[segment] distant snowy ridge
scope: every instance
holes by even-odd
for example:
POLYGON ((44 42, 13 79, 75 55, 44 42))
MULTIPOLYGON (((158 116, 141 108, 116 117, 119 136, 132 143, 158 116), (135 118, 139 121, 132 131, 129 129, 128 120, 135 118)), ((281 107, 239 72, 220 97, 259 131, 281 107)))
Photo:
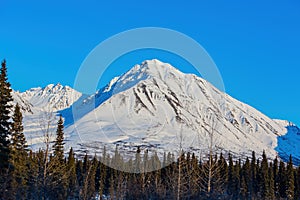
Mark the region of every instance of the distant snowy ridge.
POLYGON ((70 87, 68 86, 63 86, 60 84, 51 84, 43 88, 37 87, 39 88, 33 88, 22 93, 20 93, 20 96, 24 99, 31 103, 35 108, 47 109, 51 109, 55 111, 61 110, 71 106, 74 102, 78 100, 82 95, 81 93, 76 91, 70 87))
MULTIPOLYGON (((125 154, 132 151, 137 145, 145 149, 161 152, 168 151, 178 151, 180 145, 187 151, 193 151, 198 154, 206 151, 208 138, 207 131, 211 130, 213 117, 215 124, 215 147, 217 151, 230 152, 235 155, 250 155, 253 150, 260 154, 265 150, 270 159, 278 155, 284 157, 292 152, 299 160, 300 154, 296 152, 300 145, 288 146, 285 141, 298 141, 300 136, 290 137, 290 133, 295 129, 287 128, 294 124, 280 120, 272 120, 252 107, 239 101, 220 91, 204 79, 192 74, 184 74, 169 64, 163 63, 157 60, 148 60, 139 65, 135 65, 132 69, 122 75, 111 80, 109 84, 92 95, 84 95, 67 86, 55 85, 50 85, 44 88, 36 88, 17 95, 27 103, 34 114, 27 111, 24 122, 29 129, 24 128, 27 136, 34 135, 31 130, 35 130, 34 134, 38 134, 37 125, 32 125, 42 108, 53 107, 56 114, 61 113, 66 120, 66 148, 72 147, 78 152, 88 151, 92 154, 101 152, 104 145, 114 149, 116 144, 125 154), (284 136, 289 136, 283 140, 284 136)), ((32 142, 34 148, 37 142, 32 142)))
POLYGON ((68 86, 63 86, 60 84, 50 84, 43 88, 39 87, 37 88, 33 88, 24 92, 12 91, 12 95, 14 100, 13 105, 17 103, 19 104, 22 110, 23 116, 24 131, 27 139, 28 144, 35 149, 42 148, 44 140, 43 136, 45 133, 48 121, 50 122, 50 128, 49 130, 53 139, 55 138, 55 130, 56 128, 58 111, 64 109, 68 108, 82 96, 82 94, 68 86))

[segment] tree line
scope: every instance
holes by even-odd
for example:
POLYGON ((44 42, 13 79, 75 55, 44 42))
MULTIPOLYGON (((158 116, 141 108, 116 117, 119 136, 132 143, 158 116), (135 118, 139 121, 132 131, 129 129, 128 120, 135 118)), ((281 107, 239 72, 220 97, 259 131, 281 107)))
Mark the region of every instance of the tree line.
POLYGON ((104 146, 101 156, 90 156, 86 154, 82 156, 76 156, 72 148, 66 154, 64 146, 64 128, 63 119, 60 115, 57 125, 55 141, 45 140, 45 148, 35 152, 28 148, 24 134, 21 107, 17 104, 13 108, 10 84, 7 78, 7 70, 5 60, 1 63, 0 80, 0 199, 6 200, 23 199, 43 200, 50 199, 78 199, 82 200, 95 199, 179 199, 264 199, 268 200, 279 199, 300 200, 300 167, 295 167, 291 156, 287 163, 276 158, 271 161, 267 159, 267 155, 263 151, 260 159, 256 158, 256 154, 252 151, 252 157, 243 159, 234 158, 230 153, 226 155, 209 153, 207 157, 200 159, 194 153, 180 151, 180 156, 176 157, 171 152, 167 153, 161 158, 154 152, 150 153, 146 149, 142 150, 137 146, 132 158, 127 159, 122 156, 117 147, 114 153, 108 152, 104 146))

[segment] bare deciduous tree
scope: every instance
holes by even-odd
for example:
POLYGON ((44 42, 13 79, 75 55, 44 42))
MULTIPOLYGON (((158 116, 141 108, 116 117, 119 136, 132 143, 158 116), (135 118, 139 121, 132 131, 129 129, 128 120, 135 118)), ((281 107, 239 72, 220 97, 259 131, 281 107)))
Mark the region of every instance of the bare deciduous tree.
MULTIPOLYGON (((205 139, 205 141, 201 141, 202 143, 205 142, 206 146, 207 144, 206 151, 206 159, 202 158, 201 157, 200 176, 199 185, 202 192, 206 193, 209 198, 212 195, 213 189, 216 191, 218 188, 213 188, 213 186, 215 186, 221 188, 222 184, 222 179, 220 171, 221 170, 219 164, 218 166, 217 154, 217 150, 218 142, 216 137, 217 131, 217 117, 214 113, 214 111, 210 108, 208 108, 203 119, 204 124, 206 125, 202 127, 204 131, 199 132, 199 134, 203 134, 205 139)), ((204 146, 204 144, 200 144, 200 146, 204 146)))
MULTIPOLYGON (((60 162, 57 157, 51 155, 52 151, 52 143, 55 139, 55 135, 56 125, 57 118, 52 110, 48 108, 48 110, 43 112, 39 119, 40 129, 43 134, 43 147, 41 151, 43 152, 43 159, 41 164, 42 170, 39 175, 40 179, 39 182, 39 186, 41 189, 42 194, 42 199, 47 199, 51 195, 57 195, 51 193, 51 190, 61 187, 64 182, 68 179, 69 175, 66 169, 66 165, 60 162)), ((59 195, 65 195, 63 194, 56 194, 59 195)))

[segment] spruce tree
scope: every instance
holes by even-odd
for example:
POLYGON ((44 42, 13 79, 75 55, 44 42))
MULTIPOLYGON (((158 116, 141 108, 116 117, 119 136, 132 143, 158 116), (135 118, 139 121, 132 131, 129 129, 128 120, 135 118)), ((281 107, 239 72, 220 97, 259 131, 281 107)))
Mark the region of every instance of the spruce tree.
POLYGON ((102 165, 100 164, 102 164, 100 160, 99 159, 97 166, 95 176, 95 190, 98 194, 99 192, 100 185, 101 173, 101 169, 102 165))
POLYGON ((223 184, 223 188, 226 184, 227 186, 228 174, 228 166, 226 161, 225 158, 224 158, 222 153, 221 152, 220 157, 218 163, 219 168, 220 168, 219 172, 221 176, 220 178, 221 180, 220 179, 222 186, 223 184))
POLYGON ((86 153, 83 160, 83 174, 86 174, 88 172, 90 165, 90 161, 88 157, 88 154, 86 153))
POLYGON ((274 190, 275 196, 277 199, 280 195, 279 194, 279 179, 278 172, 279 174, 278 163, 278 158, 276 157, 273 162, 273 172, 274 186, 274 190))
POLYGON ((234 188, 234 199, 239 199, 240 197, 241 181, 241 160, 239 159, 236 163, 234 167, 234 186, 233 184, 234 188))
POLYGON ((56 138, 55 142, 53 146, 54 150, 54 156, 56 157, 60 164, 62 164, 64 161, 64 130, 63 119, 61 115, 60 117, 57 125, 56 138))
POLYGON ((274 181, 273 166, 271 162, 268 170, 269 182, 269 195, 268 199, 271 200, 275 199, 275 194, 274 185, 274 181))
POLYGON ((263 151, 262 160, 260 170, 260 188, 262 199, 268 199, 270 195, 269 190, 269 180, 268 163, 267 158, 265 152, 266 151, 263 151))
POLYGON ((7 195, 10 193, 6 191, 8 186, 9 181, 8 176, 9 163, 10 149, 9 151, 10 142, 9 138, 11 135, 10 130, 11 126, 10 115, 10 109, 12 108, 11 104, 12 100, 10 84, 8 81, 7 74, 6 62, 5 60, 1 63, 0 76, 0 187, 0 198, 9 198, 7 195))
POLYGON ((111 199, 116 199, 115 187, 115 183, 114 179, 115 181, 114 172, 115 172, 111 167, 111 171, 110 175, 111 173, 109 184, 110 182, 109 189, 109 195, 111 199))
POLYGON ((287 183, 286 187, 287 185, 286 191, 287 199, 289 200, 293 200, 294 198, 294 171, 292 158, 291 154, 289 160, 287 167, 287 183))
POLYGON ((50 157, 49 163, 47 165, 47 169, 48 173, 46 177, 47 179, 47 183, 48 192, 47 196, 54 199, 65 199, 68 194, 67 192, 68 184, 68 171, 67 166, 65 162, 64 155, 64 129, 63 120, 62 116, 60 116, 57 124, 56 139, 53 146, 54 154, 54 155, 50 157))
POLYGON ((41 194, 39 188, 40 190, 40 185, 39 174, 41 166, 39 165, 40 163, 35 153, 34 153, 30 150, 28 159, 27 160, 28 169, 27 172, 27 199, 36 199, 36 196, 38 196, 41 194))
POLYGON ((250 194, 250 198, 253 198, 257 195, 255 194, 259 191, 258 190, 257 175, 258 173, 256 161, 256 156, 254 151, 252 152, 251 165, 251 179, 250 194))
POLYGON ((75 198, 75 193, 77 181, 76 172, 76 167, 74 153, 73 149, 71 148, 69 152, 69 154, 67 164, 67 168, 66 168, 69 174, 68 179, 68 189, 67 194, 68 198, 75 198))
POLYGON ((102 153, 102 158, 101 156, 99 165, 100 169, 100 174, 99 187, 98 192, 101 197, 105 192, 107 184, 108 185, 107 183, 109 179, 106 177, 108 177, 107 175, 108 169, 107 164, 109 164, 105 161, 107 161, 107 155, 106 148, 105 145, 102 153))
POLYGON ((23 131, 22 119, 23 120, 22 114, 20 110, 20 106, 17 104, 15 107, 14 113, 12 119, 13 117, 13 122, 11 131, 12 137, 11 139, 12 141, 10 148, 11 152, 10 163, 12 167, 10 171, 10 175, 12 179, 10 186, 17 199, 23 199, 26 197, 25 194, 25 189, 26 183, 28 178, 26 177, 27 173, 27 146, 25 137, 23 131))
POLYGON ((24 156, 25 155, 27 155, 27 147, 28 147, 26 143, 27 143, 23 132, 23 123, 22 125, 23 118, 19 104, 16 104, 13 116, 13 122, 11 131, 12 137, 12 143, 11 148, 13 153, 18 153, 24 156))
POLYGON ((287 178, 286 169, 285 165, 283 161, 280 161, 279 168, 278 176, 279 188, 279 196, 282 198, 286 198, 286 186, 287 178))
POLYGON ((244 197, 245 198, 249 198, 249 191, 252 185, 251 184, 251 170, 249 158, 247 157, 245 162, 242 168, 242 180, 240 180, 244 183, 241 183, 242 187, 243 187, 244 197))
POLYGON ((82 160, 77 160, 76 163, 76 171, 77 187, 76 195, 79 199, 79 196, 80 188, 82 188, 84 180, 82 179, 84 179, 83 164, 82 160))
POLYGON ((229 161, 228 172, 228 183, 227 187, 228 186, 227 190, 228 194, 232 196, 235 191, 234 186, 234 173, 235 175, 233 161, 231 154, 229 154, 228 161, 229 159, 228 163, 229 161))
POLYGON ((11 124, 10 119, 9 113, 10 115, 10 110, 12 107, 10 104, 12 101, 11 91, 10 84, 8 81, 7 74, 6 61, 4 60, 1 65, 0 76, 0 165, 1 175, 6 172, 4 171, 8 168, 9 162, 9 149, 10 142, 9 140, 11 124))

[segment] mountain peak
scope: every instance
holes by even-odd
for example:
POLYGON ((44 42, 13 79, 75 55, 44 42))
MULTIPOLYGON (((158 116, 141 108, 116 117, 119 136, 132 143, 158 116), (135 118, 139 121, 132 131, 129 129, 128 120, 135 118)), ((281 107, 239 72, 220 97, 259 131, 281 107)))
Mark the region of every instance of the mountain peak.
POLYGON ((153 59, 151 60, 146 60, 141 63, 141 66, 144 66, 150 68, 155 66, 156 67, 162 67, 166 65, 172 66, 170 64, 166 63, 163 62, 157 59, 153 59))
POLYGON ((175 73, 178 75, 179 75, 183 76, 184 74, 174 67, 168 63, 165 63, 157 59, 152 59, 154 60, 146 60, 141 64, 142 68, 145 68, 145 71, 149 74, 155 77, 159 77, 161 78, 165 76, 169 73, 175 73))
POLYGON ((146 60, 140 64, 137 64, 124 74, 115 82, 114 93, 117 93, 128 89, 132 87, 141 81, 152 78, 159 79, 163 81, 170 78, 181 79, 185 76, 185 74, 181 72, 171 65, 167 63, 164 63, 156 59, 152 59, 154 60, 146 60))
POLYGON ((152 77, 157 77, 163 75, 164 75, 170 72, 175 73, 177 73, 181 75, 185 75, 177 69, 168 63, 165 63, 157 59, 154 59, 150 60, 146 60, 141 63, 136 65, 132 68, 126 73, 123 75, 125 76, 130 74, 143 73, 147 74, 152 77))

